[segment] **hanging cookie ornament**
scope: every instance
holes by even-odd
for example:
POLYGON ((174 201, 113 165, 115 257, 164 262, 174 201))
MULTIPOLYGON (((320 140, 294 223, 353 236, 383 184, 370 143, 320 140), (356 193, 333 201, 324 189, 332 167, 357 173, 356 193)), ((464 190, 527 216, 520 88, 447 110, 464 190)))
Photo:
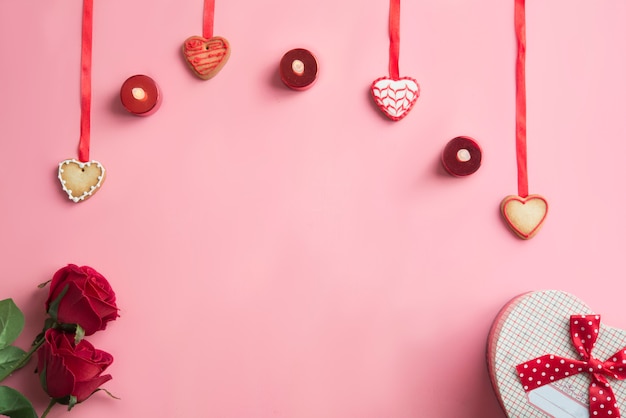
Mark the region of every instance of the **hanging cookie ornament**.
POLYGON ((408 77, 399 77, 399 45, 400 37, 399 33, 400 21, 400 0, 390 0, 389 19, 389 36, 390 40, 389 61, 389 76, 377 78, 371 85, 371 93, 376 104, 388 118, 394 121, 398 121, 406 116, 416 102, 420 92, 420 88, 415 79, 408 77))
POLYGON ((90 145, 91 99, 92 38, 93 16, 93 0, 84 0, 83 7, 81 53, 81 77, 80 84, 81 106, 80 135, 78 154, 78 159, 68 159, 59 163, 58 170, 58 178, 69 199, 76 203, 86 200, 99 190, 105 179, 105 168, 97 161, 89 159, 90 145))
POLYGON ((525 70, 526 41, 525 20, 525 0, 515 0, 515 15, 514 19, 518 50, 516 64, 516 146, 518 181, 518 195, 509 195, 503 199, 500 206, 502 215, 514 233, 523 239, 532 238, 540 229, 546 217, 548 210, 548 204, 545 198, 537 194, 529 195, 528 190, 526 120, 526 93, 525 70))
POLYGON ((231 52, 229 43, 225 38, 218 36, 213 36, 215 0, 204 0, 203 23, 203 36, 191 36, 183 43, 183 54, 187 63, 195 75, 202 79, 207 80, 215 76, 222 68, 228 60, 231 52))

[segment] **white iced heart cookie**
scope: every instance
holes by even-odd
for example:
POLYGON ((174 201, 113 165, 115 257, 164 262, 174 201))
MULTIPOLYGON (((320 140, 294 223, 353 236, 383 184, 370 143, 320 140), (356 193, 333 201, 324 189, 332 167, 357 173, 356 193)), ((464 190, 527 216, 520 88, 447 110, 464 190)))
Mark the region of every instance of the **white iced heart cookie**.
POLYGON ((93 195, 101 186, 105 179, 105 169, 100 163, 94 160, 87 162, 81 162, 74 159, 68 159, 59 163, 58 172, 58 178, 61 183, 63 189, 67 194, 70 200, 76 203, 87 199, 93 195))
POLYGON ((547 215, 548 207, 547 201, 541 195, 530 195, 524 198, 519 196, 511 195, 505 198, 501 203, 501 211, 503 216, 512 230, 522 239, 530 239, 538 232, 543 223, 547 215))
POLYGON ((374 81, 371 87, 371 93, 377 105, 383 112, 387 116, 394 121, 398 121, 407 115, 419 97, 420 89, 418 83, 414 79, 407 77, 403 77, 395 80, 385 76, 374 81))

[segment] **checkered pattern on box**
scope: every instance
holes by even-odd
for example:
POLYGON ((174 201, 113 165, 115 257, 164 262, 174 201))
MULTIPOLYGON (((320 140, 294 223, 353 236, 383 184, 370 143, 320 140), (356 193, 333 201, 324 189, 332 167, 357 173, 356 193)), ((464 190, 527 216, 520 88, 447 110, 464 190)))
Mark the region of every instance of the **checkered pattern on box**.
MULTIPOLYGON (((595 313, 581 301, 566 292, 550 290, 525 294, 514 299, 505 306, 494 323, 489 338, 488 360, 491 379, 500 401, 508 416, 513 418, 548 417, 530 404, 515 369, 516 365, 546 354, 554 354, 576 359, 580 359, 571 342, 569 331, 569 319, 571 315, 595 313)), ((598 339, 591 355, 603 361, 626 345, 626 331, 616 329, 601 323, 598 339)), ((581 373, 551 384, 557 387, 566 384, 570 391, 585 394, 581 401, 588 405, 587 394, 591 379, 587 373, 581 373)), ((609 378, 622 413, 626 411, 626 381, 619 381, 609 378)))

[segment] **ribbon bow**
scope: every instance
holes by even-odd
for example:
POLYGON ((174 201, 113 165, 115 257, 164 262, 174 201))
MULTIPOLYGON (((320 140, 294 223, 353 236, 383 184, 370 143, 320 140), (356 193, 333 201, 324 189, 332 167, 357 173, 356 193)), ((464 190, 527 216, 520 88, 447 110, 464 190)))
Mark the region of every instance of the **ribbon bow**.
POLYGON ((589 388, 589 409, 591 417, 608 418, 620 418, 621 414, 612 389, 606 377, 612 377, 619 380, 626 380, 626 348, 621 349, 608 360, 603 362, 593 357, 591 353, 598 337, 600 322, 600 315, 571 315, 570 320, 570 334, 573 345, 583 360, 570 359, 554 355, 547 354, 516 366, 517 371, 526 392, 564 378, 584 372, 591 374, 592 381, 589 388))

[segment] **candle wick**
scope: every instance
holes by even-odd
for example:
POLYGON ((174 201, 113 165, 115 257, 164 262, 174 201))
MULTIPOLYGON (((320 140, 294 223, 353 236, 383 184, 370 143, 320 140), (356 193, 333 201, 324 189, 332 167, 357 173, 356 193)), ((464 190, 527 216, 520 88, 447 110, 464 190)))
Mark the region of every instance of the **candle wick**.
POLYGON ((295 74, 299 76, 303 75, 304 73, 304 63, 300 60, 294 60, 292 63, 292 69, 295 74))
POLYGON ((131 92, 132 96, 137 100, 143 101, 145 100, 147 95, 146 94, 145 90, 140 87, 136 87, 131 90, 131 92))
POLYGON ((471 155, 469 151, 466 149, 460 149, 457 153, 457 160, 461 162, 466 162, 470 160, 471 159, 471 155))

